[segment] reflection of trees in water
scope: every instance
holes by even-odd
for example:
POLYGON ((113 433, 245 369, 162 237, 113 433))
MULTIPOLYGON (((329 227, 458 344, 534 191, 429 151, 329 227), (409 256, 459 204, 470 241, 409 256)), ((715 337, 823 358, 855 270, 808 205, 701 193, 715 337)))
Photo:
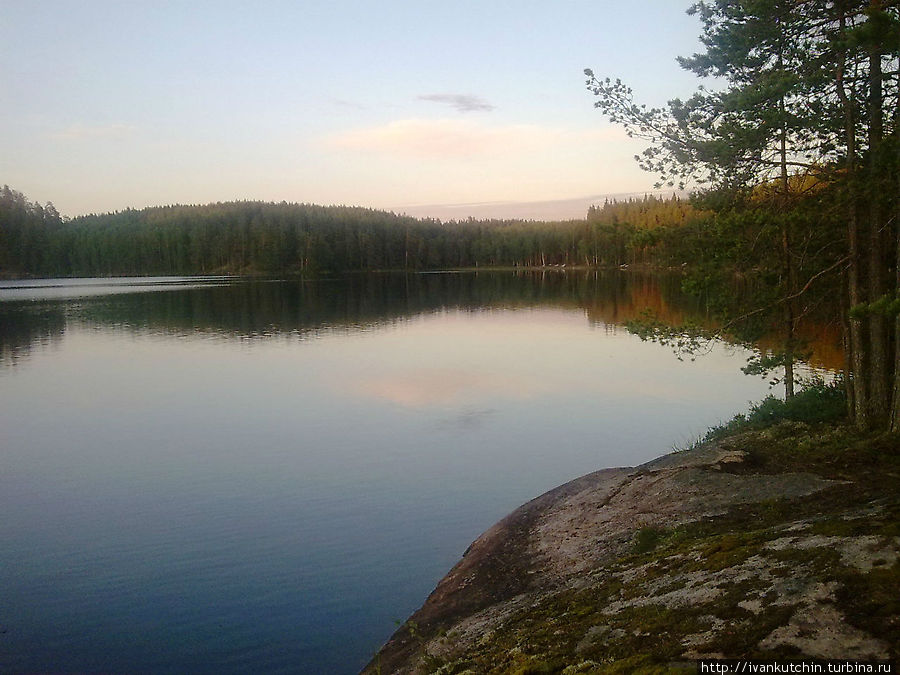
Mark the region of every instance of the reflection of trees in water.
POLYGON ((639 318, 646 312, 650 312, 658 319, 672 325, 680 325, 689 320, 704 324, 707 320, 701 301, 682 292, 680 275, 667 275, 663 276, 640 274, 630 274, 626 276, 613 273, 612 278, 601 281, 600 292, 591 298, 587 298, 586 308, 592 320, 610 325, 620 325, 639 318))
POLYGON ((46 305, 34 306, 17 304, 7 308, 0 305, 0 366, 13 366, 30 355, 33 349, 50 345, 61 340, 66 328, 66 317, 62 305, 46 305))
POLYGON ((280 334, 302 334, 318 330, 372 327, 438 311, 552 307, 584 310, 592 322, 616 325, 637 316, 644 307, 661 308, 664 316, 687 316, 699 311, 696 302, 678 292, 678 280, 631 274, 605 273, 522 272, 518 273, 480 272, 476 273, 390 274, 365 274, 330 280, 275 282, 244 282, 224 287, 186 289, 182 291, 111 296, 85 305, 80 316, 91 323, 178 334, 201 332, 228 337, 263 337, 280 334))
MULTIPOLYGON (((842 370, 844 363, 844 356, 841 344, 841 327, 836 321, 801 320, 796 328, 794 338, 802 348, 808 348, 809 357, 808 364, 817 369, 842 370)), ((784 348, 780 337, 767 335, 756 341, 757 346, 764 351, 774 352, 784 348)))
POLYGON ((0 305, 0 348, 5 355, 63 334, 67 317, 76 323, 151 334, 262 339, 275 336, 300 337, 330 330, 357 330, 387 325, 423 314, 447 310, 467 311, 487 309, 553 307, 583 310, 590 321, 612 327, 638 317, 649 308, 660 319, 676 324, 686 321, 707 322, 701 301, 680 292, 680 277, 636 273, 547 271, 543 272, 501 272, 404 274, 362 274, 336 279, 280 281, 241 281, 231 285, 115 295, 80 300, 76 306, 60 303, 0 305))

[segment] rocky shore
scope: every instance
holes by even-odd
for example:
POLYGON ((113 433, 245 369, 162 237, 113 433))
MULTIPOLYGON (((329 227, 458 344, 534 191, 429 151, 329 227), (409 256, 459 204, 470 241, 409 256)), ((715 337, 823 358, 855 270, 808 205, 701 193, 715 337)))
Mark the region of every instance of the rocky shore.
POLYGON ((599 471, 567 483, 520 507, 477 539, 414 615, 399 629, 363 672, 368 673, 555 673, 662 672, 691 666, 700 657, 897 659, 900 640, 900 452, 896 436, 864 437, 843 426, 785 423, 763 430, 746 432, 634 467, 599 471))

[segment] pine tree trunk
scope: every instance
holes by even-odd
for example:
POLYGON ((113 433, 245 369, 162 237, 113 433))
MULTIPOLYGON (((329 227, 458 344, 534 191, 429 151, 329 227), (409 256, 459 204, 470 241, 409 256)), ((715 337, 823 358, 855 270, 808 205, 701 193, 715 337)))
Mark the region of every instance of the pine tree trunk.
MULTIPOLYGON (((792 241, 790 220, 785 218, 782 223, 782 237, 784 277, 786 285, 787 299, 785 306, 784 324, 785 328, 784 357, 784 374, 785 400, 794 397, 794 326, 796 314, 795 307, 797 302, 795 296, 798 290, 796 267, 793 260, 792 251, 792 241)), ((783 216, 787 213, 790 197, 789 193, 790 187, 787 166, 787 136, 785 102, 783 96, 779 102, 779 110, 782 120, 782 125, 780 131, 781 208, 783 216)))
POLYGON ((839 309, 841 320, 841 338, 844 361, 844 386, 845 392, 848 418, 853 419, 855 411, 855 383, 852 377, 853 367, 852 344, 850 336, 848 297, 848 275, 846 269, 842 271, 841 278, 840 305, 839 309))
MULTIPOLYGON (((893 385, 890 429, 894 432, 900 432, 900 313, 894 321, 894 340, 895 344, 893 385)), ((896 289, 900 291, 900 198, 895 197, 896 201, 895 212, 895 219, 898 223, 897 228, 896 255, 896 289)), ((900 172, 898 172, 897 189, 896 195, 900 195, 900 172)))
MULTIPOLYGON (((863 317, 851 312, 849 316, 849 327, 852 375, 854 391, 854 421, 858 427, 865 429, 871 427, 869 397, 869 382, 867 376, 866 332, 863 317)), ((863 302, 861 290, 861 276, 862 258, 859 248, 859 226, 855 198, 850 194, 850 211, 848 215, 848 236, 850 256, 848 275, 848 291, 849 311, 863 302)))
POLYGON ((797 280, 796 267, 793 263, 791 252, 791 235, 787 221, 782 227, 783 251, 788 298, 784 307, 784 372, 785 399, 793 398, 795 392, 794 363, 796 300, 793 296, 797 293, 797 280))
MULTIPOLYGON (((846 178, 848 186, 846 197, 848 207, 847 226, 849 261, 847 276, 847 287, 850 363, 850 371, 848 375, 852 381, 853 397, 852 419, 857 426, 864 429, 870 427, 868 394, 866 337, 863 318, 851 310, 863 302, 862 286, 863 259, 860 249, 860 232, 856 194, 858 190, 856 132, 856 112, 854 104, 847 95, 844 78, 846 63, 846 53, 841 53, 836 76, 836 88, 843 114, 847 148, 846 167, 846 178)), ((842 3, 839 19, 839 34, 842 39, 846 37, 846 3, 842 3)))
MULTIPOLYGON (((895 346, 894 363, 894 374, 892 386, 891 431, 900 432, 900 313, 894 321, 894 342, 895 346)), ((895 255, 895 293, 900 292, 900 165, 895 156, 893 167, 895 173, 894 204, 894 220, 897 233, 895 243, 896 248, 895 255)), ((900 153, 900 130, 895 125, 892 149, 896 153, 900 153)), ((900 125, 900 91, 898 93, 894 115, 896 123, 900 125)))
MULTIPOLYGON (((875 304, 885 293, 884 236, 882 232, 884 224, 884 210, 882 206, 884 183, 883 185, 883 104, 881 54, 879 46, 872 46, 869 51, 869 141, 866 184, 869 193, 868 290, 868 301, 875 304)), ((869 366, 869 383, 870 422, 876 426, 887 426, 890 396, 889 387, 891 365, 889 361, 887 332, 885 316, 878 312, 871 312, 868 318, 868 324, 871 355, 869 366)), ((870 6, 875 12, 880 9, 880 0, 872 0, 870 6)))

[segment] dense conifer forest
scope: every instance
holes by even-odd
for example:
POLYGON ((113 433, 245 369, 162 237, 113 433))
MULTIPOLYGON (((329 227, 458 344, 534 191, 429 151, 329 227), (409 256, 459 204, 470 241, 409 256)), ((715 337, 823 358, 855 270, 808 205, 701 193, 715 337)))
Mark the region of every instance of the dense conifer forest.
POLYGON ((592 207, 584 220, 553 222, 506 220, 473 220, 444 223, 358 207, 256 202, 233 202, 194 206, 157 207, 64 219, 50 203, 42 206, 5 185, 0 192, 0 276, 97 276, 139 274, 312 274, 383 270, 426 270, 488 266, 530 267, 556 265, 607 266, 640 263, 681 264, 683 256, 673 232, 702 220, 703 215, 682 198, 650 196, 592 207))

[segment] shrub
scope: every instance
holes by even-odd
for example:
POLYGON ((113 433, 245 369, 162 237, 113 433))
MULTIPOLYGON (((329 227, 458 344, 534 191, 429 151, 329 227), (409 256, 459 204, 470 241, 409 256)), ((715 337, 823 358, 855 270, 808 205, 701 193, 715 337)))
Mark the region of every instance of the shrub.
POLYGON ((744 430, 759 430, 784 421, 802 422, 808 424, 839 421, 846 417, 846 397, 842 382, 825 383, 820 381, 809 384, 789 400, 782 400, 770 395, 761 401, 752 405, 748 413, 736 415, 729 422, 710 428, 705 435, 691 447, 707 442, 721 439, 744 430))

